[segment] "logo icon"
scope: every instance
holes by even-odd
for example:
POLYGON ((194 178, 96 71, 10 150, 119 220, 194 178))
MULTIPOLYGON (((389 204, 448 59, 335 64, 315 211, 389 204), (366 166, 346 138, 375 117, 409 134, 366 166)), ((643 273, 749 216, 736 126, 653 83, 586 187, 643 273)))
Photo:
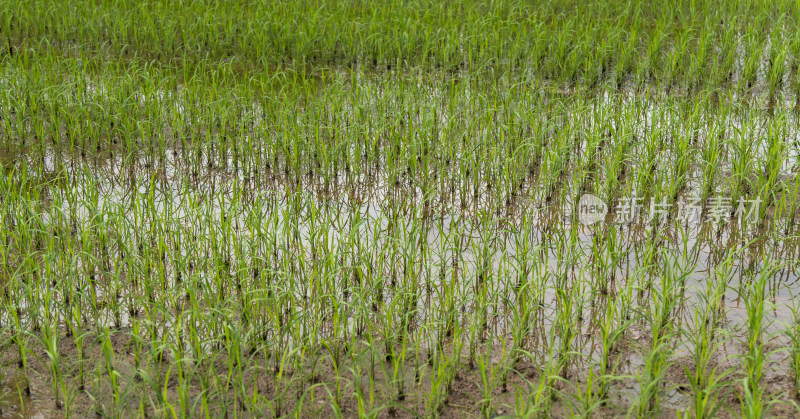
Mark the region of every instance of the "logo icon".
POLYGON ((578 217, 581 224, 590 225, 597 223, 599 221, 604 219, 608 211, 607 205, 598 197, 591 194, 583 194, 578 202, 578 217))

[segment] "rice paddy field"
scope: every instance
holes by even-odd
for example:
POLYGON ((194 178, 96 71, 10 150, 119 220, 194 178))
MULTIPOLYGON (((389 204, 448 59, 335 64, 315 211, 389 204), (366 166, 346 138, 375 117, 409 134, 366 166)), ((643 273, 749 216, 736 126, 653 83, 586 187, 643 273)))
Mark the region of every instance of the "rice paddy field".
POLYGON ((800 2, 783 0, 549 1, 311 0, 223 1, 11 0, 0 4, 0 417, 279 418, 538 417, 797 417, 800 413, 800 264, 800 2))

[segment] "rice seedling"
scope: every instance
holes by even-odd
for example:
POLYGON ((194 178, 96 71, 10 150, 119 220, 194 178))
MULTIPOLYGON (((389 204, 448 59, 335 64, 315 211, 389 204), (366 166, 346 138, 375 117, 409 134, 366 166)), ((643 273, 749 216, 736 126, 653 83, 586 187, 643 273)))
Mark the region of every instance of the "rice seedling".
POLYGON ((800 391, 800 383, 798 383, 800 375, 800 342, 798 342, 797 326, 798 324, 798 312, 797 307, 792 307, 792 319, 786 332, 790 339, 791 343, 790 349, 791 371, 795 387, 795 398, 800 398, 800 394, 796 394, 800 391))
POLYGON ((764 269, 759 272, 757 277, 752 279, 746 291, 748 295, 745 304, 747 312, 747 333, 746 338, 747 352, 742 355, 745 373, 741 386, 742 390, 739 397, 742 402, 742 415, 746 417, 765 417, 769 411, 778 401, 777 399, 766 399, 767 395, 762 383, 769 354, 766 349, 764 331, 767 326, 764 314, 768 298, 766 285, 769 277, 779 267, 767 265, 764 269))
POLYGON ((694 417, 713 417, 723 406, 722 397, 728 376, 733 372, 729 370, 720 370, 718 362, 714 356, 727 341, 723 330, 718 329, 718 324, 720 304, 726 289, 726 284, 732 265, 730 255, 715 273, 716 277, 713 281, 709 281, 701 298, 702 306, 694 309, 693 318, 693 323, 697 329, 686 331, 687 340, 691 348, 694 364, 693 368, 684 367, 692 394, 691 411, 694 417))
POLYGON ((48 0, 0 4, 0 330, 2 414, 211 417, 414 416, 679 415, 713 417, 730 391, 741 398, 730 411, 752 416, 797 413, 765 373, 783 374, 772 364, 775 353, 798 353, 793 325, 778 340, 774 325, 789 312, 797 274, 797 128, 793 95, 797 88, 796 3, 782 0, 767 5, 735 2, 526 2, 518 0, 449 3, 395 0, 380 4, 317 1, 237 2, 79 2, 65 9, 48 0), (741 374, 723 363, 741 359, 741 374))
POLYGON ((673 334, 678 333, 677 326, 670 320, 680 304, 682 283, 692 270, 681 272, 677 261, 670 262, 668 255, 662 255, 665 259, 661 279, 661 287, 651 293, 652 302, 644 314, 652 336, 648 346, 643 349, 644 366, 638 377, 640 394, 637 404, 631 407, 636 409, 637 416, 645 416, 655 413, 659 406, 659 395, 664 377, 674 349, 673 334))

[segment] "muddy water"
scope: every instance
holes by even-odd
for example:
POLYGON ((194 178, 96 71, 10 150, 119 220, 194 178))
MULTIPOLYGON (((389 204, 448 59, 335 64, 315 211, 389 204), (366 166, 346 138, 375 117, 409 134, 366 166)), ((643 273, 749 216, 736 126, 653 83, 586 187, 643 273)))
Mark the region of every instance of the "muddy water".
POLYGON ((35 400, 25 393, 23 382, 24 378, 16 375, 3 377, 0 387, 0 418, 34 418, 39 419, 47 417, 46 413, 47 409, 43 407, 43 403, 35 400))
MULTIPOLYGON (((167 153, 165 161, 157 163, 145 158, 130 160, 106 156, 87 159, 49 153, 39 165, 45 178, 62 169, 71 194, 94 197, 96 208, 107 208, 112 213, 131 203, 135 196, 142 198, 152 193, 156 211, 169 211, 169 216, 181 220, 192 211, 210 210, 213 217, 221 217, 221 208, 237 204, 238 214, 230 214, 245 226, 247 201, 264 197, 277 203, 271 210, 279 220, 284 216, 283 210, 299 201, 301 209, 300 219, 307 219, 310 206, 324 214, 322 219, 344 221, 333 225, 327 243, 334 243, 351 227, 349 223, 356 214, 363 222, 358 228, 364 235, 396 225, 398 216, 419 220, 425 228, 425 244, 432 248, 434 266, 454 257, 453 251, 436 247, 456 231, 466 239, 460 255, 468 265, 475 265, 474 244, 489 237, 495 247, 491 265, 497 269, 500 260, 515 258, 517 251, 513 233, 527 227, 530 231, 525 237, 537 244, 547 243, 547 238, 559 231, 569 231, 576 223, 572 202, 527 203, 523 197, 492 213, 480 196, 466 202, 454 201, 450 210, 439 211, 424 203, 420 188, 385 184, 385 177, 378 172, 355 175, 342 173, 325 186, 313 179, 295 184, 280 173, 267 174, 258 182, 240 171, 232 170, 232 163, 199 175, 191 171, 175 153, 167 153), (192 208, 186 202, 203 204, 203 209, 192 208), (488 227, 495 228, 494 232, 484 231, 488 227)), ((740 308, 736 285, 748 268, 751 276, 757 274, 757 261, 766 249, 785 264, 770 283, 770 294, 774 299, 776 320, 786 321, 787 317, 777 314, 777 308, 788 304, 800 288, 797 269, 800 252, 796 235, 763 235, 764 231, 752 226, 739 231, 735 221, 722 225, 703 222, 679 226, 673 223, 658 234, 658 248, 668 254, 681 255, 692 265, 690 277, 696 287, 703 288, 713 268, 727 252, 756 238, 748 254, 749 269, 743 262, 735 266, 728 296, 734 317, 740 308)), ((612 229, 616 237, 616 252, 620 254, 614 277, 625 277, 639 269, 637 255, 653 236, 654 226, 641 221, 627 224, 619 220, 621 216, 612 208, 605 221, 593 226, 578 225, 574 252, 578 260, 588 264, 597 235, 607 236, 612 229)), ((563 252, 551 242, 547 248, 537 250, 546 252, 549 270, 554 273, 563 268, 563 252)), ((91 209, 85 205, 69 209, 71 215, 80 221, 91 215, 91 209)), ((311 225, 303 221, 297 225, 299 237, 308 241, 311 225)), ((6 151, 1 157, 7 163, 20 157, 6 151)), ((798 231, 787 224, 785 231, 798 231)), ((13 164, 4 164, 7 173, 13 164)), ((47 212, 41 215, 47 223, 47 212)), ((248 235, 244 228, 239 234, 248 235)))
MULTIPOLYGON (((294 223, 301 250, 313 261, 310 248, 321 244, 331 248, 355 231, 370 247, 381 248, 389 230, 403 238, 418 237, 427 251, 426 273, 438 285, 437 275, 441 270, 461 278, 461 285, 467 292, 475 283, 479 271, 487 269, 499 275, 510 268, 510 261, 522 253, 522 244, 530 244, 542 262, 536 273, 551 278, 566 276, 568 283, 596 283, 607 280, 611 295, 622 290, 632 281, 648 280, 658 288, 659 277, 652 278, 641 262, 649 247, 658 247, 661 257, 688 271, 686 293, 677 315, 683 330, 693 329, 693 308, 701 304, 700 296, 724 256, 747 241, 756 240, 735 263, 727 282, 725 327, 737 336, 748 318, 739 290, 760 272, 765 251, 785 264, 769 281, 770 307, 766 332, 772 345, 785 346, 788 340, 779 334, 791 320, 792 301, 799 291, 797 238, 762 233, 757 227, 738 230, 734 223, 723 226, 701 223, 683 228, 673 224, 657 235, 647 224, 617 225, 614 212, 595 226, 576 226, 571 203, 517 200, 498 210, 480 197, 434 208, 422 199, 422 191, 409 184, 388 184, 379 171, 357 175, 342 173, 325 185, 313 179, 296 182, 279 173, 262 174, 257 180, 233 168, 235 164, 215 164, 216 168, 197 173, 175 153, 168 153, 163 161, 146 158, 123 159, 104 155, 86 159, 49 153, 42 162, 27 162, 19 156, 4 155, 4 168, 25 166, 36 168, 30 176, 46 181, 62 176, 68 181, 52 188, 51 195, 69 193, 91 198, 76 206, 61 207, 79 226, 99 211, 111 214, 123 212, 135 201, 150 196, 157 212, 163 212, 190 231, 197 214, 205 214, 214 224, 229 216, 241 227, 236 234, 245 237, 253 233, 245 228, 252 219, 252 204, 257 201, 271 203, 261 209, 264 220, 274 217, 276 224, 294 223), (595 253, 618 258, 610 269, 596 271, 595 253), (330 229, 324 242, 314 237, 314 223, 327 223, 330 229), (446 267, 454 259, 461 261, 456 273, 446 267), (479 251, 488 244, 491 250, 488 260, 479 251), (459 235, 461 245, 454 249, 452 235, 459 235), (597 249, 599 237, 605 238, 601 250, 597 249), (571 232, 575 232, 573 245, 569 246, 571 232), (608 236, 612 233, 615 241, 609 245, 608 236), (285 218, 296 211, 300 216, 285 218), (317 219, 312 222, 312 207, 317 219)), ((554 287, 543 288, 541 326, 546 330, 551 327, 558 305, 554 287)), ((506 312, 494 306, 488 333, 501 341, 511 334, 506 312)), ((580 347, 590 356, 598 350, 590 322, 583 324, 580 347)), ((11 384, 5 382, 4 412, 20 412, 28 417, 34 413, 9 396, 11 384)), ((441 302, 431 297, 418 300, 419 318, 434 316, 441 302)), ((785 355, 777 354, 767 376, 778 376, 789 374, 785 355)), ((685 395, 673 390, 665 396, 665 403, 678 409, 685 404, 685 395)), ((633 352, 624 368, 632 375, 643 363, 633 352)), ((42 221, 51 223, 49 208, 55 201, 52 195, 43 202, 42 221)), ((631 383, 620 390, 620 399, 635 399, 636 389, 631 383)), ((735 340, 723 348, 723 354, 733 356, 742 353, 735 340)), ((644 328, 633 328, 633 341, 647 337, 644 328)), ((594 314, 591 304, 581 305, 587 319, 594 314)), ((111 326, 116 320, 109 314, 99 320, 111 326)), ((123 309, 122 325, 130 321, 123 309)), ((24 406, 36 405, 23 398, 24 406)), ((147 228, 146 220, 139 228, 147 228)))

